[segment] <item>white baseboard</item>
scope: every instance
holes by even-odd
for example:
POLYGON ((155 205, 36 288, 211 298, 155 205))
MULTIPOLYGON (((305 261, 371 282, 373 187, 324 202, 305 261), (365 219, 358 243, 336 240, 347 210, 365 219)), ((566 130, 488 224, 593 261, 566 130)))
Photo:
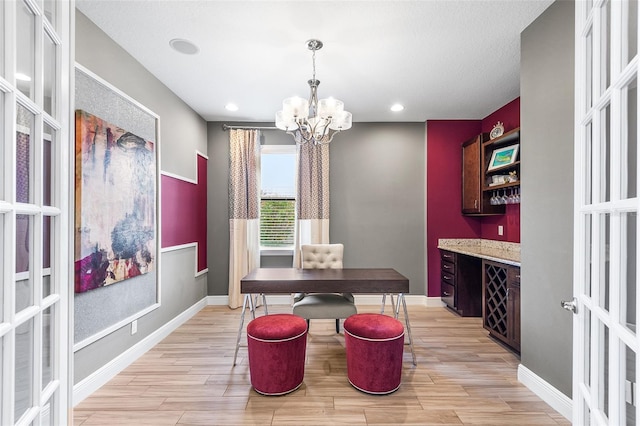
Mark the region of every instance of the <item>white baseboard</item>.
POLYGON ((518 380, 544 401, 566 418, 567 420, 571 421, 572 417, 572 400, 543 379, 521 364, 518 367, 518 380))
MULTIPOLYGON (((415 306, 436 307, 441 307, 445 306, 442 302, 440 297, 429 297, 418 295, 405 295, 405 298, 407 305, 415 306)), ((381 301, 382 295, 360 295, 356 294, 354 296, 356 304, 365 305, 380 305, 381 301)), ((267 295, 267 303, 277 305, 289 305, 292 303, 291 296, 287 295, 267 295)), ((223 306, 228 304, 228 296, 225 295, 221 296, 207 296, 207 304, 223 306)))
POLYGON ((426 297, 426 306, 429 307, 445 307, 446 305, 442 301, 441 297, 426 297))
POLYGON ((207 297, 199 301, 161 327, 153 333, 148 336, 75 385, 73 389, 73 405, 75 406, 101 387, 131 364, 184 323, 191 318, 207 305, 207 297))

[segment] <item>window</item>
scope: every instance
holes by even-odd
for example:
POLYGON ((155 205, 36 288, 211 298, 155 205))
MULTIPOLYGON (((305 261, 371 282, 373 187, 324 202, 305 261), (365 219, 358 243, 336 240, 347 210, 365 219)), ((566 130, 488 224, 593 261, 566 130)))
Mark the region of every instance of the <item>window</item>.
POLYGON ((296 149, 295 145, 263 145, 261 149, 261 196, 260 219, 260 243, 261 249, 292 249, 294 245, 295 225, 295 177, 296 149))

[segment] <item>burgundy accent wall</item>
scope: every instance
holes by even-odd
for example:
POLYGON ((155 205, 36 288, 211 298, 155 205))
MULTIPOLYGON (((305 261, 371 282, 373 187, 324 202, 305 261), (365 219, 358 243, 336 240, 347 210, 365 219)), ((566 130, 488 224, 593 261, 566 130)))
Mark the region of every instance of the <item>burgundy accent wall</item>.
POLYGON ((518 97, 486 117, 482 121, 482 132, 489 133, 495 124, 499 121, 503 122, 504 126, 506 132, 520 126, 520 98, 518 97))
POLYGON ((480 238, 485 239, 520 243, 520 204, 514 204, 512 205, 506 205, 506 210, 505 215, 483 217, 481 221, 481 227, 480 238), (502 224, 504 232, 502 236, 498 236, 498 226, 502 224))
POLYGON ((481 133, 481 120, 433 120, 426 123, 427 163, 427 192, 426 196, 427 228, 426 248, 428 261, 427 268, 428 285, 427 296, 440 297, 440 258, 437 246, 438 238, 479 238, 481 233, 481 224, 478 218, 463 216, 461 212, 461 177, 462 173, 461 148, 461 143, 481 133))
MULTIPOLYGON (((505 215, 484 217, 481 221, 481 229, 480 238, 485 239, 513 242, 520 243, 520 204, 515 205, 507 205, 505 215), (501 237, 498 234, 498 226, 503 225, 504 233, 501 237)), ((488 133, 499 120, 504 124, 505 132, 509 131, 520 126, 520 98, 518 97, 482 120, 482 132, 488 133)))
POLYGON ((517 98, 481 120, 430 120, 426 122, 427 166, 427 191, 426 198, 427 226, 426 249, 428 258, 427 269, 428 284, 427 297, 440 297, 440 257, 436 242, 441 238, 479 238, 512 242, 520 242, 520 205, 507 205, 505 215, 481 217, 469 217, 461 215, 461 143, 481 133, 488 133, 498 121, 504 122, 505 132, 520 126, 520 98, 517 98), (498 225, 503 225, 504 235, 498 236, 498 225))
POLYGON ((161 233, 161 243, 163 248, 197 242, 197 271, 201 271, 207 268, 207 158, 197 154, 197 180, 196 184, 165 175, 161 175, 161 210, 162 214, 161 233))

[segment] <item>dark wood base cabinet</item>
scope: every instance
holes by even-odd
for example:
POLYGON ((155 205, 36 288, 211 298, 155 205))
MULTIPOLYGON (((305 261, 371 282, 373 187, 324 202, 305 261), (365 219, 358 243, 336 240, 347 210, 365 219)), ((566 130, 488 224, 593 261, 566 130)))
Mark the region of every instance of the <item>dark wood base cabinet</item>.
POLYGON ((507 345, 519 354, 520 350, 520 268, 493 261, 482 260, 482 289, 483 327, 488 330, 491 336, 507 345))
POLYGON ((451 309, 460 315, 466 317, 480 317, 482 314, 482 294, 481 272, 482 262, 480 258, 465 255, 445 250, 440 250, 441 258, 441 300, 451 309))

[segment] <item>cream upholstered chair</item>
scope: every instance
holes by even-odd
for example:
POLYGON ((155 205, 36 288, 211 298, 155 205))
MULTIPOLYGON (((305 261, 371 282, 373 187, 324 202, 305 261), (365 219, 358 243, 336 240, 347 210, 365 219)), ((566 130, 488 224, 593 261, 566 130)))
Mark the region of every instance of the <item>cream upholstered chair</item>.
MULTIPOLYGON (((340 320, 357 313, 353 295, 350 293, 299 293, 294 296, 293 314, 300 316, 308 321, 311 319, 336 319, 336 332, 339 333, 340 327, 340 320)), ((343 265, 343 256, 344 248, 343 244, 311 244, 301 246, 302 258, 302 265, 303 269, 342 269, 343 265)))

